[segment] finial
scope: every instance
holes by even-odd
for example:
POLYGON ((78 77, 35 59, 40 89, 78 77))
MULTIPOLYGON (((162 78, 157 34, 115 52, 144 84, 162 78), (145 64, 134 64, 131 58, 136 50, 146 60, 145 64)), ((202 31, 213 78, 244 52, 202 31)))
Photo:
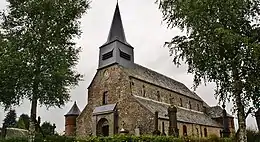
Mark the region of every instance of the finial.
POLYGON ((74 104, 76 104, 76 101, 74 101, 74 104))

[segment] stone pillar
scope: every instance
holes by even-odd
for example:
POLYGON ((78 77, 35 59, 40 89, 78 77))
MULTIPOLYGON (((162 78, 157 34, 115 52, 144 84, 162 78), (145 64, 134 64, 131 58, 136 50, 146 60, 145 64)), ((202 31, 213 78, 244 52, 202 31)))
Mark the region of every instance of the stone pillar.
POLYGON ((257 123, 258 129, 260 132, 260 109, 257 109, 259 110, 255 112, 256 121, 257 123))
POLYGON ((158 111, 156 111, 154 117, 154 125, 155 131, 154 129, 153 135, 160 135, 160 131, 158 129, 158 111))
POLYGON ((173 105, 171 105, 168 109, 169 125, 169 134, 170 136, 174 136, 178 137, 179 133, 178 135, 177 120, 177 114, 176 116, 177 112, 177 108, 173 105))
POLYGON ((223 137, 229 137, 231 132, 230 132, 229 128, 229 124, 226 110, 225 109, 225 105, 223 105, 223 128, 224 126, 223 131, 223 137))

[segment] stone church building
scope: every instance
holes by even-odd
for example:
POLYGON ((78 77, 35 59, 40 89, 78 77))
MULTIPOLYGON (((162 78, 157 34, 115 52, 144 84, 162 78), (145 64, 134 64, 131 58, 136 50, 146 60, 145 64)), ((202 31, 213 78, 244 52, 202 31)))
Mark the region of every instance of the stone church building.
POLYGON ((102 45, 99 49, 99 63, 97 71, 91 83, 88 88, 88 101, 86 106, 81 112, 75 103, 69 112, 65 116, 66 121, 65 128, 66 135, 88 136, 88 135, 103 136, 109 136, 121 133, 127 133, 131 135, 156 134, 158 135, 193 136, 206 137, 212 134, 220 136, 234 131, 234 124, 233 117, 226 113, 225 109, 219 106, 210 107, 195 93, 191 91, 182 83, 140 65, 134 62, 134 48, 127 42, 123 27, 118 4, 117 4, 108 37, 107 42, 102 45))

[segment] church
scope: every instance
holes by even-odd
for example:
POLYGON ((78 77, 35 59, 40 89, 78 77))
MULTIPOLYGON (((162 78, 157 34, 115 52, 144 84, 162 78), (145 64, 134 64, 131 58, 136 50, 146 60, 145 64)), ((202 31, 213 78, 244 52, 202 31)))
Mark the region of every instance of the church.
POLYGON ((191 136, 206 137, 210 135, 224 136, 234 132, 234 118, 225 111, 225 107, 215 106, 211 107, 205 102, 194 92, 188 89, 184 84, 166 76, 142 66, 134 62, 134 48, 127 42, 122 22, 118 4, 117 3, 112 22, 106 43, 99 47, 99 63, 97 71, 93 79, 88 88, 88 102, 84 109, 80 111, 76 103, 72 107, 70 111, 65 116, 65 134, 69 136, 73 135, 82 136, 110 136, 118 134, 138 135, 161 135, 184 136, 191 136))

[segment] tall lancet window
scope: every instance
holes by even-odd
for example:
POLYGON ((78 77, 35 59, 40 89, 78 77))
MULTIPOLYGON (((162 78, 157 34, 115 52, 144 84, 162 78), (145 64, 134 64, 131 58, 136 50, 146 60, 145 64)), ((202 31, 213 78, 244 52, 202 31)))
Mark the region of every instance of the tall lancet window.
POLYGON ((158 90, 156 96, 157 94, 157 101, 160 101, 160 92, 158 90))
POLYGON ((182 99, 180 97, 180 106, 183 107, 182 99))
POLYGON ((145 97, 146 97, 146 93, 145 86, 143 84, 142 91, 142 96, 145 97))
POLYGON ((188 105, 189 109, 192 109, 192 106, 190 101, 188 101, 188 105))
POLYGON ((104 105, 108 104, 108 91, 105 91, 103 94, 102 105, 104 105))

